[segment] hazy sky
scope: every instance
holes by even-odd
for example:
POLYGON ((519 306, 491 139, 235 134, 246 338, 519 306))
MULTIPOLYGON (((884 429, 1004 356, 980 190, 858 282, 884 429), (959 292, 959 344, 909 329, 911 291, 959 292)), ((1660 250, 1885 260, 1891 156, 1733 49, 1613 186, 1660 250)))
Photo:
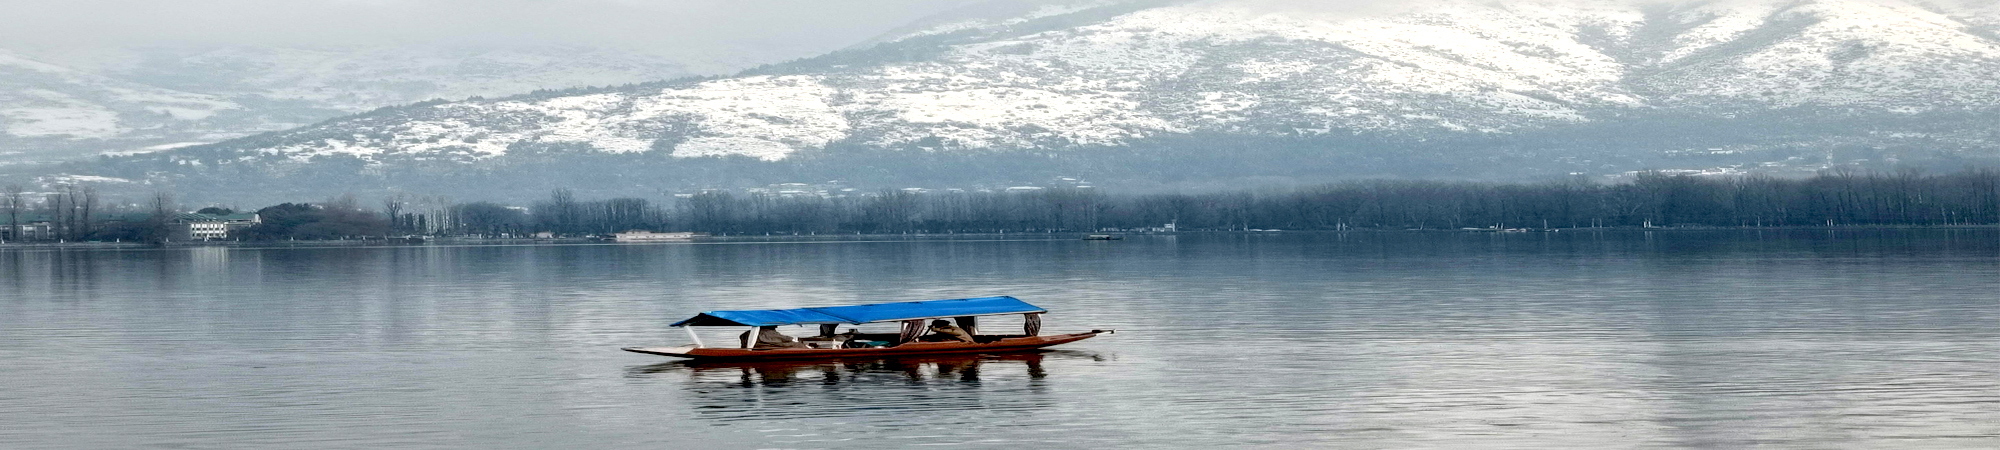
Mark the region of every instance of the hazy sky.
POLYGON ((52 47, 169 44, 242 44, 331 45, 443 42, 553 42, 634 48, 669 55, 700 55, 718 52, 771 52, 799 57, 844 47, 913 20, 973 2, 969 0, 285 0, 0 0, 0 48, 13 46, 52 47))

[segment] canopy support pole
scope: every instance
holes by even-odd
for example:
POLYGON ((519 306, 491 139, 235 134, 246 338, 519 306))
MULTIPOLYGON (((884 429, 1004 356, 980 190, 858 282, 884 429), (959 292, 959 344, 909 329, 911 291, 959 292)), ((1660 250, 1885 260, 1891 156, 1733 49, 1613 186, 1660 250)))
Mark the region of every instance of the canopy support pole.
POLYGON ((693 341, 696 348, 704 348, 705 346, 701 339, 692 327, 682 327, 693 341))
POLYGON ((953 318, 957 325, 968 334, 976 336, 977 334, 977 316, 961 316, 953 318))

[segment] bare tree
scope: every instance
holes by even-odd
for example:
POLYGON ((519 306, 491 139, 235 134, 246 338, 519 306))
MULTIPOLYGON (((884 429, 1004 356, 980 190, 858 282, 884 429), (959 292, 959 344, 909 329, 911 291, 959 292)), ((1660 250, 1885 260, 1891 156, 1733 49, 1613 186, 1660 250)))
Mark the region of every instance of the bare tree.
POLYGON ((389 220, 390 226, 390 233, 401 233, 407 226, 403 223, 403 210, 406 203, 406 195, 403 193, 395 193, 383 199, 383 211, 389 220))
POLYGON ((54 233, 59 240, 76 240, 78 236, 78 197, 77 186, 72 184, 57 185, 54 192, 48 196, 49 214, 54 233))
POLYGON ((93 186, 85 185, 80 187, 80 193, 82 200, 80 204, 80 223, 82 224, 81 237, 88 238, 97 231, 96 227, 93 223, 93 210, 97 207, 98 199, 98 190, 93 186))
POLYGON ((726 192, 704 192, 690 196, 684 204, 691 224, 695 229, 703 231, 720 232, 732 231, 729 227, 734 215, 733 209, 735 198, 726 192))
POLYGON ((57 187, 55 195, 56 200, 52 213, 53 224, 57 226, 59 239, 66 240, 74 240, 75 216, 75 185, 64 184, 57 187))
POLYGON ((870 198, 864 213, 870 222, 874 222, 877 231, 898 232, 910 231, 912 223, 918 219, 918 207, 917 194, 907 191, 892 189, 883 189, 874 196, 870 198))
POLYGON ((148 205, 152 211, 152 216, 149 221, 149 239, 156 242, 164 242, 169 240, 172 232, 169 228, 169 223, 175 211, 173 194, 166 191, 157 191, 149 198, 148 205))
POLYGON ((577 233, 577 222, 580 211, 574 193, 567 188, 552 190, 547 210, 554 222, 549 224, 554 232, 562 234, 577 233))
POLYGON ((357 211, 361 210, 359 200, 351 193, 345 193, 326 199, 322 205, 324 208, 344 211, 357 211))
POLYGON ((22 228, 20 224, 20 217, 21 209, 26 207, 23 188, 16 184, 11 184, 0 189, 0 207, 5 207, 8 217, 8 223, 13 237, 17 240, 22 240, 22 228))

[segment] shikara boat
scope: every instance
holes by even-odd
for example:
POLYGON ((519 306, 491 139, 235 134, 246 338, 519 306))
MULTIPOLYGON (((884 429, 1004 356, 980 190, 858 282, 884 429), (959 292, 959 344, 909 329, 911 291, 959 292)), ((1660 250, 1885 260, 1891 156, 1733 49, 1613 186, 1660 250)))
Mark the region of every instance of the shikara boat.
POLYGON ((977 298, 792 309, 709 311, 670 325, 686 329, 693 345, 674 347, 623 347, 623 351, 704 360, 782 360, 854 358, 953 353, 1018 351, 1047 347, 1081 340, 1112 332, 1108 330, 1052 335, 1040 335, 1040 315, 1048 311, 1012 297, 1002 296, 977 298), (804 337, 780 347, 765 347, 757 345, 760 328, 785 325, 819 325, 819 336, 804 337), (739 346, 711 347, 704 344, 691 327, 747 327, 739 346), (977 317, 1020 314, 1025 318, 1022 334, 978 334, 977 317), (958 327, 972 336, 973 342, 936 339, 937 335, 926 335, 926 321, 951 318, 958 327), (901 333, 835 333, 839 325, 896 322, 901 324, 901 333))

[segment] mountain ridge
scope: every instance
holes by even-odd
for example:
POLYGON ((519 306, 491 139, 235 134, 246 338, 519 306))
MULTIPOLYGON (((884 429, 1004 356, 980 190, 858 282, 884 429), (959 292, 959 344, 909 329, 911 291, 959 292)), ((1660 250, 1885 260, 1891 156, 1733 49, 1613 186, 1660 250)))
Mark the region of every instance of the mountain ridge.
MULTIPOLYGON (((1437 164, 1435 143, 1522 149, 1518 173, 1607 175, 1644 168, 1811 170, 1860 160, 1989 157, 1997 141, 1975 127, 1925 127, 1911 118, 1936 117, 1935 123, 1979 123, 2000 108, 1999 64, 2000 42, 1978 32, 1994 10, 1892 1, 1710 2, 1642 6, 1553 1, 1497 4, 1442 0, 1388 12, 1327 11, 1278 2, 1227 0, 1194 2, 1111 2, 1073 11, 931 32, 921 30, 872 46, 747 71, 737 76, 487 100, 419 104, 271 134, 137 158, 157 169, 290 173, 328 160, 377 174, 409 167, 516 166, 527 160, 563 164, 557 156, 637 158, 655 166, 696 164, 706 158, 825 163, 851 153, 884 152, 940 161, 1011 153, 1078 158, 1148 152, 1148 142, 1250 139, 1303 147, 1286 158, 1362 157, 1437 164), (1677 130, 1731 129, 1707 139, 1663 138, 1633 143, 1565 136, 1648 132, 1640 121, 1688 122, 1677 130), (1390 148, 1375 156, 1348 150, 1311 153, 1313 145, 1390 148), (1836 147, 1809 163, 1794 153, 1809 144, 1836 147), (1700 152, 1732 157, 1674 158, 1700 152)), ((989 182, 1029 176, 996 173, 989 182)))
POLYGON ((13 107, 0 114, 0 164, 71 159, 81 156, 148 152, 306 126, 323 120, 378 108, 441 98, 462 99, 516 94, 538 89, 621 84, 683 76, 691 72, 682 63, 626 51, 573 46, 411 44, 398 46, 325 47, 209 46, 0 50, 0 98, 13 107), (102 95, 106 91, 151 92, 150 97, 176 99, 175 115, 162 117, 154 111, 170 109, 153 102, 102 95), (40 72, 67 74, 54 80, 40 72))

